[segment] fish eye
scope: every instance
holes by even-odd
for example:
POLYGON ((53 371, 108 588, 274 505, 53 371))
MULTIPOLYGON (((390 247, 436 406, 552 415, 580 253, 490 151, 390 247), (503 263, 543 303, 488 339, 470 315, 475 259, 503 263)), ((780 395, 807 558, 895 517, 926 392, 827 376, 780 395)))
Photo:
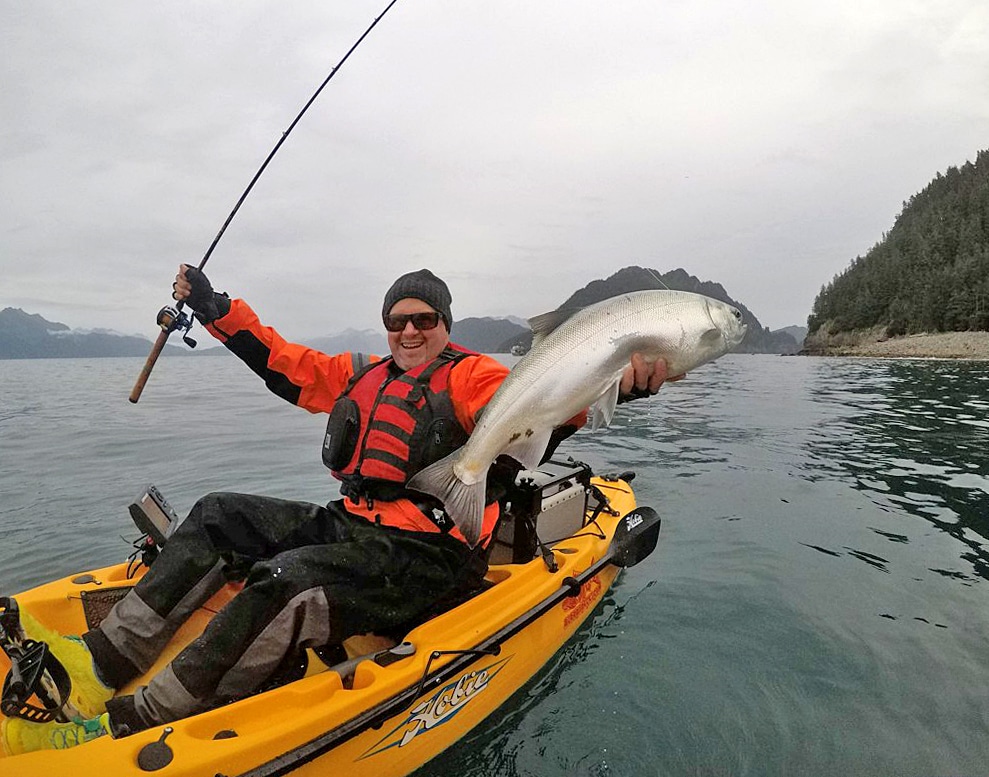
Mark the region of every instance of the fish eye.
POLYGON ((742 320, 742 315, 739 309, 733 308, 732 311, 735 318, 740 321, 742 320))

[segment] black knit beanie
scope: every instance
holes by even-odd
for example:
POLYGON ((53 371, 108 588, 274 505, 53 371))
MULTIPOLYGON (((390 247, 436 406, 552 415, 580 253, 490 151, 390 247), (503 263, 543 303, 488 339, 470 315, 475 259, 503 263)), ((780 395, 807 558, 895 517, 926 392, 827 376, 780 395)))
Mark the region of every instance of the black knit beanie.
POLYGON ((383 317, 388 314, 395 303, 402 299, 409 298, 418 299, 428 304, 435 310, 440 313, 446 323, 448 332, 452 327, 451 303, 452 299, 451 294, 445 282, 436 276, 429 269, 423 269, 402 275, 396 280, 385 295, 382 313, 383 317))

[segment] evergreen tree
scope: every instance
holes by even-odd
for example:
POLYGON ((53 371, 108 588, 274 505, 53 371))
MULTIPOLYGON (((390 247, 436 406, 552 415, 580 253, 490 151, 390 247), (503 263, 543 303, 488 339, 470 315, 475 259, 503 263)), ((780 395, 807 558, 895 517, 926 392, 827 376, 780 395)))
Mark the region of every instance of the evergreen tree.
POLYGON ((909 333, 973 330, 989 330, 989 149, 978 152, 976 160, 938 174, 926 188, 906 201, 891 230, 864 257, 860 256, 822 288, 814 302, 807 326, 811 335, 825 326, 833 333, 885 325, 889 336, 909 333))

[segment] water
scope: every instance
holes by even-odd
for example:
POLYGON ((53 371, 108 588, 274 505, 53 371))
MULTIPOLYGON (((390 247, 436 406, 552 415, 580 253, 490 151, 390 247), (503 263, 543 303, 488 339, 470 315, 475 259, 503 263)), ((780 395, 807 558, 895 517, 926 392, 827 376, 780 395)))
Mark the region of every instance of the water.
MULTIPOLYGON (((620 407, 613 429, 573 437, 566 452, 609 471, 635 469, 637 496, 665 516, 660 546, 650 559, 626 572, 580 635, 482 727, 416 776, 727 775, 912 775, 983 774, 989 771, 989 552, 989 363, 859 360, 729 356, 666 388, 658 399, 620 407)), ((160 361, 139 405, 126 402, 141 360, 0 361, 0 592, 10 592, 71 572, 121 560, 134 536, 125 506, 148 481, 158 485, 180 513, 208 490, 231 489, 325 502, 337 493, 317 458, 324 420, 279 402, 233 358, 203 357, 160 361)))

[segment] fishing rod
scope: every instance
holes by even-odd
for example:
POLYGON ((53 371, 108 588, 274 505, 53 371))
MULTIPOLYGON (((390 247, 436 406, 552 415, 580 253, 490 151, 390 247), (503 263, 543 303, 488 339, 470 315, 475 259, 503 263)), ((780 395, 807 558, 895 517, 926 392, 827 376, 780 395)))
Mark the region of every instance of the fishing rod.
MULTIPOLYGON (((199 270, 203 269, 230 223, 274 156, 306 112, 329 82, 376 25, 388 12, 398 0, 390 0, 387 6, 372 22, 330 72, 306 103, 287 129, 283 133, 257 171, 229 214, 198 265, 199 270)), ((151 374, 157 360, 163 350, 172 331, 183 330, 183 341, 192 348, 197 344, 187 335, 193 324, 192 318, 183 311, 185 301, 181 300, 174 306, 165 306, 158 313, 156 322, 161 329, 129 397, 130 403, 137 403, 151 374)))

